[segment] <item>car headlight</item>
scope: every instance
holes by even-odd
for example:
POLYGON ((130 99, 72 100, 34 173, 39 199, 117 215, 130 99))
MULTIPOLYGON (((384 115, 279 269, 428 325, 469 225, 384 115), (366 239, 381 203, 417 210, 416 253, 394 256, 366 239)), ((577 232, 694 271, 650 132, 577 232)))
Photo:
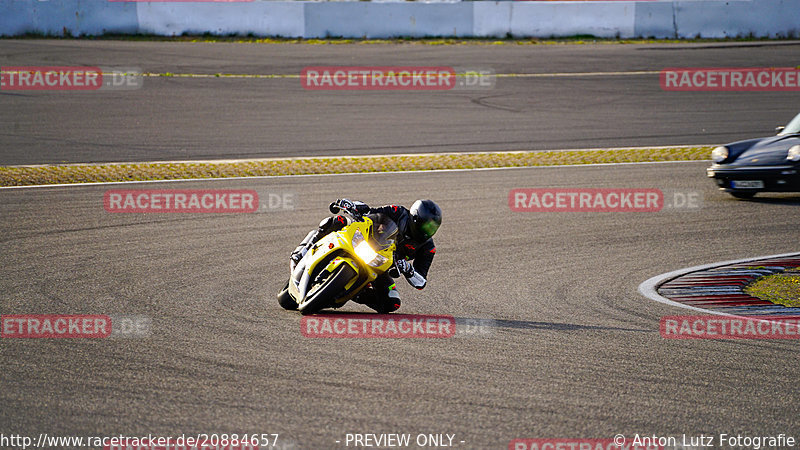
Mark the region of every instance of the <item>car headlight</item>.
POLYGON ((794 145, 788 150, 787 159, 791 161, 796 162, 800 161, 800 145, 794 145))
POLYGON ((353 237, 352 242, 356 255, 367 264, 373 267, 377 267, 385 263, 386 258, 374 251, 374 250, 366 240, 360 230, 356 230, 353 237))
POLYGON ((721 146, 713 149, 711 155, 713 163, 720 163, 724 161, 728 158, 729 154, 727 147, 721 146))

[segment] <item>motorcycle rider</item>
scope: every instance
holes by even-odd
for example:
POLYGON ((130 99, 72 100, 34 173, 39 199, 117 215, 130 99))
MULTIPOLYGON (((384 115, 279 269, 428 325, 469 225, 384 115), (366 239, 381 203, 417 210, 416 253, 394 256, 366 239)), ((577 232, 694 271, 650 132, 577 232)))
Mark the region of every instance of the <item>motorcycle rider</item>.
MULTIPOLYGON (((331 211, 335 213, 339 208, 354 211, 361 215, 378 213, 385 214, 398 225, 398 233, 396 241, 395 262, 393 269, 377 278, 353 300, 366 305, 379 313, 387 313, 395 311, 400 307, 401 301, 393 279, 402 274, 411 285, 417 289, 424 289, 428 272, 436 250, 432 238, 441 224, 442 212, 438 205, 430 200, 416 200, 409 209, 396 205, 388 205, 376 208, 371 208, 363 202, 339 199, 330 205, 331 211)), ((322 220, 317 230, 311 231, 292 254, 291 259, 295 265, 316 242, 331 232, 339 231, 348 224, 348 219, 340 214, 322 220)))

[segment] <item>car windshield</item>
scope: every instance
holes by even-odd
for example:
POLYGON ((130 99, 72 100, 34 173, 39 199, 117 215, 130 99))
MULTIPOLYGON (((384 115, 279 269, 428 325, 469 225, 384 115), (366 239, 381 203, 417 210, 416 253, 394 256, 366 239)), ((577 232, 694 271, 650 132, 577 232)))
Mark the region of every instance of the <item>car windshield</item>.
POLYGON ((800 133, 800 114, 796 115, 778 135, 796 134, 800 133))
POLYGON ((370 239, 381 249, 386 249, 393 243, 396 237, 398 230, 396 223, 384 214, 376 213, 378 214, 368 214, 367 217, 373 221, 370 239))

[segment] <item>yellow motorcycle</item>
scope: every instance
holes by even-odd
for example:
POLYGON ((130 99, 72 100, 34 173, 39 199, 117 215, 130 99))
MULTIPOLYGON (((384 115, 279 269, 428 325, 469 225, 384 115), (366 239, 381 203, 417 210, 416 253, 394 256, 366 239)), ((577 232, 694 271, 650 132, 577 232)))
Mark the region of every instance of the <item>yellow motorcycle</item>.
POLYGON ((290 263, 291 275, 286 285, 277 296, 280 306, 288 310, 297 310, 304 314, 313 314, 325 308, 339 308, 357 295, 380 275, 390 270, 394 263, 395 240, 398 230, 397 224, 384 214, 359 214, 354 208, 345 209, 331 204, 331 211, 335 213, 339 210, 349 223, 339 231, 330 233, 316 242, 296 264, 290 263))

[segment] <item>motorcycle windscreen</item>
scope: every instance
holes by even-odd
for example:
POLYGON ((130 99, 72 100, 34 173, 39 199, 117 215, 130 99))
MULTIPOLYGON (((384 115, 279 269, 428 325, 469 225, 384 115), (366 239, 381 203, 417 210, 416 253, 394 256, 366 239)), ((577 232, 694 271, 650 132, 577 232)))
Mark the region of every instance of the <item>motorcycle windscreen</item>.
POLYGON ((398 230, 397 224, 386 215, 379 213, 366 215, 372 220, 372 226, 370 232, 370 241, 381 250, 384 250, 394 243, 398 230))

